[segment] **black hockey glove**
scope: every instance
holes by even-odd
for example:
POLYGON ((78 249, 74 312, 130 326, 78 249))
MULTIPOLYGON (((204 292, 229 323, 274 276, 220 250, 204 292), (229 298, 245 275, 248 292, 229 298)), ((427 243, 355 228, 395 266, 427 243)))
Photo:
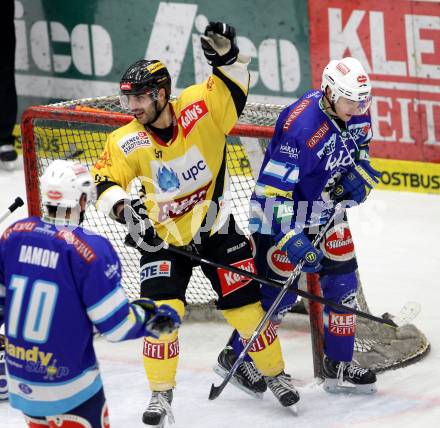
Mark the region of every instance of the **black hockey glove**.
POLYGON ((146 316, 145 330, 146 328, 146 334, 157 338, 163 334, 168 334, 173 332, 180 326, 181 322, 180 316, 178 314, 170 305, 163 304, 158 307, 153 300, 145 298, 141 298, 132 302, 132 304, 140 306, 145 312, 146 316))
POLYGON ((205 57, 207 58, 209 64, 216 67, 233 64, 237 59, 239 51, 235 38, 235 28, 225 23, 219 22, 210 22, 207 26, 204 33, 201 37, 201 42, 205 57))
POLYGON ((148 250, 148 246, 153 245, 153 242, 156 236, 156 232, 150 220, 149 220, 145 206, 141 199, 132 199, 128 205, 128 203, 124 205, 123 214, 124 218, 120 220, 127 225, 128 233, 125 239, 125 244, 139 249, 140 250, 148 250))

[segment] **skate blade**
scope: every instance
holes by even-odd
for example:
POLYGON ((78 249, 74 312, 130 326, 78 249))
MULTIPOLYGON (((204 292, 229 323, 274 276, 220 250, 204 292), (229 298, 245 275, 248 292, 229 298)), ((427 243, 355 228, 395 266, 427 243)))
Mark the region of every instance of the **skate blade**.
MULTIPOLYGON (((261 400, 263 399, 263 393, 253 391, 247 388, 242 385, 233 377, 230 379, 230 383, 247 394, 254 398, 261 400)), ((218 365, 213 366, 213 371, 218 375, 224 379, 226 376, 228 372, 222 367, 218 365)))
POLYGON ((298 416, 299 415, 298 408, 297 404, 293 404, 293 405, 288 407, 288 408, 294 416, 298 416))
POLYGON ((361 384, 357 385, 346 381, 341 383, 338 379, 325 379, 323 383, 323 387, 326 392, 333 393, 341 393, 350 394, 348 393, 357 394, 372 394, 378 391, 375 383, 371 384, 361 384))

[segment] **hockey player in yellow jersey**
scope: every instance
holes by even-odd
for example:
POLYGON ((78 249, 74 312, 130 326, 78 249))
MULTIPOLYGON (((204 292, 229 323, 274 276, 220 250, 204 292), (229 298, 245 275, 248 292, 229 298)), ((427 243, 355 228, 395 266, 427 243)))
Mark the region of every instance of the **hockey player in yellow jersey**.
MULTIPOLYGON (((185 293, 194 265, 189 259, 154 244, 159 238, 167 243, 252 272, 256 271, 248 241, 236 224, 233 217, 228 211, 228 174, 226 164, 226 136, 237 121, 246 103, 249 81, 247 66, 249 59, 240 54, 236 44, 234 28, 224 23, 210 22, 201 38, 202 48, 213 70, 207 81, 185 88, 176 100, 170 100, 171 80, 165 64, 158 60, 140 60, 131 65, 124 74, 120 83, 121 104, 135 117, 130 123, 112 132, 109 136, 102 154, 94 169, 98 192, 97 208, 117 221, 127 224, 131 240, 140 250, 142 255, 140 260, 141 296, 151 298, 158 305, 167 304, 176 309, 183 320, 185 309, 185 293), (131 200, 128 189, 134 178, 141 179, 144 195, 142 200, 131 200)), ((163 426, 165 415, 170 412, 179 353, 178 332, 154 338, 145 338, 143 352, 145 369, 152 392, 151 400, 143 416, 143 422, 150 426, 163 426)), ((264 314, 259 299, 259 285, 255 281, 203 264, 201 268, 219 297, 217 304, 228 323, 238 331, 244 340, 250 337, 264 314)), ((264 376, 262 390, 266 389, 266 381, 283 406, 291 406, 300 398, 285 372, 279 341, 272 325, 268 324, 252 349, 251 356, 256 366, 264 376)))

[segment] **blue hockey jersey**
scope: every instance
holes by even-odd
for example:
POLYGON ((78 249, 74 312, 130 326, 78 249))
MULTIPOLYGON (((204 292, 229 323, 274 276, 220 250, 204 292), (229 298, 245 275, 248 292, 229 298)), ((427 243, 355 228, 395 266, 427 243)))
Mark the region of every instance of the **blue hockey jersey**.
POLYGON ((282 112, 277 121, 274 134, 265 154, 255 189, 251 197, 250 231, 265 234, 277 235, 281 230, 284 234, 295 228, 298 232, 305 228, 323 224, 330 216, 333 209, 332 192, 338 179, 351 167, 356 159, 368 159, 368 145, 372 137, 370 112, 360 116, 354 116, 345 125, 345 129, 341 129, 338 123, 323 111, 321 104, 322 91, 309 91, 282 112))
POLYGON ((102 384, 93 346, 93 325, 110 341, 118 341, 147 335, 144 325, 146 315, 142 309, 129 303, 120 285, 121 267, 118 257, 111 245, 106 239, 78 227, 74 229, 48 223, 35 216, 17 222, 6 230, 0 240, 0 312, 4 316, 6 339, 6 358, 9 377, 9 389, 10 405, 29 415, 44 416, 64 413, 84 402, 102 388, 102 384))

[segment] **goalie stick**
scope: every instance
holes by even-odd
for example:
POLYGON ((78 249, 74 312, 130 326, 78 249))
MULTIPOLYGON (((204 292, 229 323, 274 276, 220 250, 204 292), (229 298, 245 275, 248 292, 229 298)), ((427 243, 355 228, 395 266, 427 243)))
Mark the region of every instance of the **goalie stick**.
POLYGON ((3 221, 18 208, 24 205, 24 204, 23 200, 19 197, 17 197, 13 203, 2 213, 0 215, 0 223, 3 221))

